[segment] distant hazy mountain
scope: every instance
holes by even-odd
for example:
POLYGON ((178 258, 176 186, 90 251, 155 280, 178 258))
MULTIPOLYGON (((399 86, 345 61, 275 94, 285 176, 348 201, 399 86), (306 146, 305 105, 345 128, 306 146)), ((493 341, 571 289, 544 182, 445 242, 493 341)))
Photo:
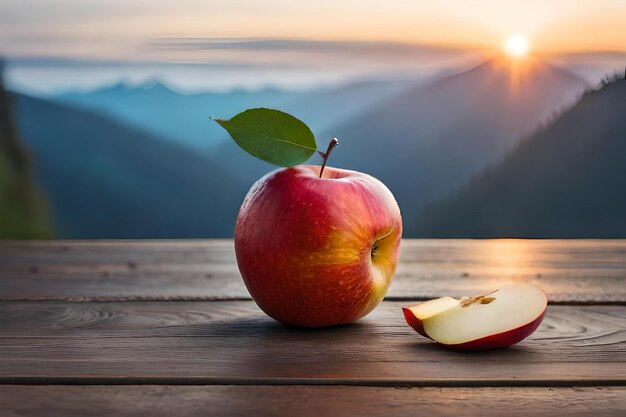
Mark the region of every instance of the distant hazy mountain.
POLYGON ((70 93, 54 97, 55 100, 104 113, 132 126, 184 145, 201 150, 207 150, 223 142, 225 137, 223 129, 209 120, 209 116, 221 118, 230 118, 235 114, 250 107, 280 107, 286 102, 293 100, 296 93, 273 89, 254 91, 236 90, 224 93, 181 94, 172 90, 160 83, 154 83, 136 87, 131 87, 121 83, 110 87, 83 93, 70 93))
POLYGON ((382 102, 351 120, 330 130, 322 137, 337 136, 341 143, 332 156, 331 164, 367 172, 379 178, 389 186, 396 196, 404 213, 406 236, 415 235, 415 215, 424 205, 452 192, 469 179, 472 174, 499 158, 523 136, 536 129, 539 124, 562 107, 573 102, 586 86, 585 81, 561 69, 536 60, 514 65, 509 60, 492 60, 463 73, 442 79, 426 86, 418 86, 382 102))
POLYGON ((367 81, 336 88, 322 88, 309 91, 290 91, 274 89, 266 89, 255 91, 237 90, 221 93, 180 94, 159 83, 136 87, 119 84, 106 88, 84 93, 70 93, 54 97, 57 101, 103 112, 133 126, 198 150, 209 150, 225 142, 227 137, 223 129, 209 120, 209 116, 227 119, 248 108, 259 107, 277 108, 291 113, 301 118, 313 129, 318 132, 357 114, 369 105, 386 98, 401 90, 409 82, 403 81, 367 81))
POLYGON ((231 236, 238 208, 243 198, 243 187, 238 181, 203 157, 144 132, 98 114, 26 96, 16 96, 20 126, 24 138, 35 155, 38 178, 50 200, 54 216, 57 236, 65 238, 138 238, 231 236))
POLYGON ((22 239, 41 238, 48 238, 51 233, 50 222, 45 201, 35 183, 31 160, 28 150, 24 147, 16 125, 13 105, 10 94, 5 90, 2 75, 4 66, 0 60, 0 238, 22 239))
POLYGON ((586 93, 575 106, 548 125, 524 141, 501 162, 473 180, 455 196, 431 207, 418 220, 417 234, 421 236, 444 237, 553 237, 569 238, 598 237, 606 238, 626 236, 626 80, 620 79, 599 90, 586 93))
MULTIPOLYGON (((383 101, 396 96, 406 89, 423 83, 423 81, 409 80, 382 80, 378 81, 361 81, 334 88, 325 88, 312 91, 284 105, 281 109, 301 119, 317 134, 325 133, 328 129, 335 126, 360 114, 365 110, 383 101)), ((320 141, 326 139, 320 136, 320 141)))
MULTIPOLYGON (((322 89, 310 92, 290 103, 286 103, 281 109, 301 119, 312 129, 318 140, 318 146, 323 150, 332 136, 323 132, 338 123, 352 118, 380 102, 399 94, 409 86, 416 85, 417 81, 398 81, 368 81, 360 82, 334 89, 322 89)), ((262 176, 276 167, 252 157, 239 148, 232 140, 228 140, 210 152, 210 157, 224 169, 229 170, 249 186, 262 176)), ((320 163, 320 158, 315 154, 308 163, 314 164, 320 163)))

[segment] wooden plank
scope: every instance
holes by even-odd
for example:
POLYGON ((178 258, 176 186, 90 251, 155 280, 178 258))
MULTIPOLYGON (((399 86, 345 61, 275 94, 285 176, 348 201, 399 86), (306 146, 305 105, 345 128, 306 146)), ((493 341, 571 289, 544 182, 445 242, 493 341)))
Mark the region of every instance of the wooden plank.
POLYGON ((0 302, 0 382, 15 383, 261 384, 411 385, 416 386, 504 386, 623 385, 626 379, 626 306, 551 306, 539 331, 516 347, 488 352, 471 354, 443 349, 416 334, 405 324, 400 309, 403 302, 385 302, 370 316, 354 325, 316 330, 306 330, 282 326, 268 318, 250 301, 194 302, 133 302, 102 303, 100 302, 0 302))
MULTIPOLYGON (((93 241, 0 242, 0 300, 169 300, 249 299, 248 294, 237 270, 232 240, 209 240, 205 241, 93 241)), ((477 294, 510 282, 527 281, 543 286, 553 303, 626 303, 626 240, 404 240, 402 247, 401 259, 397 275, 388 295, 389 300, 425 299, 448 295, 457 296, 477 294)))
POLYGON ((0 389, 0 408, 4 417, 33 416, 55 416, 88 415, 92 417, 107 416, 125 417, 130 416, 220 416, 224 417, 253 416, 300 416, 304 417, 333 416, 392 416, 397 417, 427 415, 433 417, 496 416, 525 417, 535 415, 544 417, 603 416, 622 416, 626 407, 626 387, 543 388, 411 388, 292 386, 22 386, 8 385, 0 389))

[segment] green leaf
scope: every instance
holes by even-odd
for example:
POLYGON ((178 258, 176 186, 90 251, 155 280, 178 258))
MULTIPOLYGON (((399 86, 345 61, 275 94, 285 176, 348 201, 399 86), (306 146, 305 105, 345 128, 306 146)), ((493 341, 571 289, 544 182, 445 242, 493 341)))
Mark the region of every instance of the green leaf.
POLYGON ((240 147, 254 156, 270 163, 281 166, 291 166, 303 163, 313 155, 317 149, 315 138, 308 126, 298 119, 282 111, 264 108, 247 109, 228 120, 213 119, 223 127, 240 147))

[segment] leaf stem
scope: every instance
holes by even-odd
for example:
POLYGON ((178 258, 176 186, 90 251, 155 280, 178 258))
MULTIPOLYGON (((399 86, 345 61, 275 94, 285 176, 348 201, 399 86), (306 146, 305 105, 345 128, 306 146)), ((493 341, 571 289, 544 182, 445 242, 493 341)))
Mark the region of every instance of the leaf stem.
POLYGON ((326 152, 324 153, 319 152, 320 154, 323 158, 323 163, 320 170, 319 178, 322 178, 322 175, 327 163, 327 161, 331 152, 333 148, 337 146, 339 142, 337 138, 332 138, 330 141, 326 152))

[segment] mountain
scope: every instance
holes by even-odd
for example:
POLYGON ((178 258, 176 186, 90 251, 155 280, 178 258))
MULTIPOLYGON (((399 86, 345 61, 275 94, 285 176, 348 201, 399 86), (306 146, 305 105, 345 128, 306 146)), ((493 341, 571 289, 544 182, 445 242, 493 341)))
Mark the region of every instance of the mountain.
POLYGON ((421 85, 422 81, 397 79, 393 80, 370 80, 360 81, 337 87, 317 89, 309 92, 291 102, 285 104, 281 109, 303 120, 314 132, 320 134, 340 123, 353 118, 372 106, 382 101, 399 94, 407 88, 416 85, 421 85))
MULTIPOLYGON (((285 104, 280 109, 289 113, 302 120, 309 126, 316 136, 320 149, 325 147, 332 137, 322 133, 340 121, 349 120, 379 102, 400 93, 409 86, 415 85, 420 81, 410 80, 386 80, 384 81, 361 81, 337 88, 328 88, 312 91, 290 103, 285 104)), ((232 173, 246 183, 250 185, 263 175, 272 170, 276 167, 252 157, 244 152, 231 140, 227 140, 210 152, 210 157, 225 170, 231 167, 238 167, 232 173)), ((321 163, 316 154, 309 163, 321 163)))
MULTIPOLYGON (((88 93, 71 93, 53 98, 59 104, 54 112, 62 110, 68 121, 55 120, 52 113, 41 119, 42 113, 35 116, 29 106, 40 107, 44 101, 24 97, 28 104, 20 111, 26 119, 23 124, 43 158, 42 167, 56 173, 50 176, 46 173, 41 174, 45 187, 52 189, 53 203, 62 219, 57 219, 62 236, 88 237, 108 231, 117 238, 126 230, 135 237, 146 237, 153 232, 154 237, 213 236, 232 236, 232 225, 240 203, 253 182, 266 173, 277 168, 247 155, 230 140, 223 129, 209 119, 207 115, 228 118, 247 108, 263 106, 280 108, 301 117, 314 128, 324 128, 356 114, 382 97, 387 97, 402 90, 408 81, 364 81, 333 89, 327 88, 301 92, 294 92, 269 89, 254 91, 235 90, 225 93, 180 94, 159 83, 135 87, 120 84, 88 93), (72 188, 65 190, 61 184, 66 181, 75 182, 78 189, 88 188, 95 180, 110 192, 117 188, 110 207, 103 207, 101 212, 103 216, 112 211, 131 220, 134 213, 141 213, 145 206, 132 198, 135 193, 125 190, 129 183, 146 192, 152 187, 145 184, 151 175, 157 177, 162 173, 128 173, 134 157, 138 159, 138 165, 144 166, 143 157, 172 167, 162 167, 172 175, 183 175, 197 165, 202 165, 204 169, 197 169, 199 178, 206 182, 211 177, 207 172, 215 171, 213 178, 219 178, 220 192, 214 193, 224 200, 220 206, 210 208, 215 212, 221 211, 224 216, 208 214, 200 220, 193 220, 205 213, 193 213, 160 222, 159 228, 133 226, 113 228, 98 228, 88 217, 81 221, 69 203, 78 198, 72 188), (98 165, 100 141, 124 142, 127 147, 136 142, 146 143, 145 147, 151 149, 156 145, 147 146, 147 142, 156 142, 159 148, 170 146, 175 152, 155 150, 146 154, 135 149, 121 149, 122 155, 109 156, 125 159, 123 167, 98 171, 72 179, 63 176, 55 157, 51 156, 43 131, 54 132, 55 137, 72 133, 71 140, 81 141, 81 135, 94 139, 93 134, 85 122, 86 118, 97 120, 98 141, 84 145, 81 153, 88 155, 86 164, 77 156, 73 163, 81 170, 98 165), (76 126, 77 122, 69 122, 69 112, 77 116, 80 126, 76 126), (193 222, 199 226, 181 229, 185 221, 193 222), (164 157, 156 158, 156 153, 161 153, 164 157), (220 223, 220 218, 229 220, 220 223)), ((167 178, 170 185, 178 181, 185 186, 173 186, 178 192, 196 187, 201 190, 204 184, 195 179, 167 178)), ((180 209, 162 209, 171 217, 180 215, 180 209)), ((156 203, 165 197, 152 196, 158 208, 164 203, 156 203)), ((144 220, 149 226, 157 220, 144 220)), ((157 166, 151 166, 150 170, 159 171, 157 166)))
POLYGON ((31 159, 27 149, 23 145, 14 118, 13 104, 10 96, 4 87, 2 75, 2 62, 0 62, 0 238, 23 239, 45 238, 49 237, 51 232, 47 209, 44 199, 35 182, 31 159))
POLYGON ((538 60, 528 60, 523 63, 500 59, 494 59, 467 71, 447 77, 425 86, 418 86, 381 102, 349 121, 329 130, 323 137, 338 136, 341 145, 333 153, 331 165, 354 169, 372 174, 382 180, 393 192, 403 210, 405 221, 405 236, 413 236, 415 232, 415 214, 427 204, 452 193, 478 171, 501 157, 523 136, 529 133, 556 111, 573 102, 586 86, 584 81, 562 69, 538 60))
POLYGON ((103 113, 131 126, 197 150, 208 150, 224 141, 225 137, 223 130, 218 126, 210 121, 209 116, 221 118, 230 118, 235 114, 250 107, 281 107, 285 102, 293 100, 296 93, 274 89, 267 89, 256 91, 235 90, 223 93, 181 94, 157 82, 134 87, 122 83, 90 92, 76 92, 64 94, 53 97, 55 101, 103 113))
POLYGON ((479 175, 454 196, 429 208, 419 219, 417 230, 418 236, 439 237, 609 238, 626 238, 626 116, 626 80, 620 78, 604 85, 601 89, 588 92, 570 109, 522 142, 501 162, 479 175))
POLYGON ((96 113, 22 95, 16 95, 17 113, 21 131, 36 160, 37 176, 50 201, 54 217, 57 238, 164 238, 231 237, 238 208, 244 196, 241 190, 239 195, 231 189, 242 190, 246 187, 205 158, 155 136, 96 113))
POLYGON ((102 112, 130 125, 197 150, 210 151, 227 141, 227 137, 220 127, 209 120, 209 116, 228 119, 247 108, 262 107, 277 108, 291 113, 305 121, 315 131, 321 131, 357 114, 371 104, 399 92, 409 81, 363 81, 336 88, 320 88, 307 91, 289 91, 270 88, 255 91, 237 90, 220 93, 215 92, 184 94, 174 91, 159 82, 132 87, 122 83, 90 92, 76 92, 59 95, 52 98, 62 103, 102 112))

